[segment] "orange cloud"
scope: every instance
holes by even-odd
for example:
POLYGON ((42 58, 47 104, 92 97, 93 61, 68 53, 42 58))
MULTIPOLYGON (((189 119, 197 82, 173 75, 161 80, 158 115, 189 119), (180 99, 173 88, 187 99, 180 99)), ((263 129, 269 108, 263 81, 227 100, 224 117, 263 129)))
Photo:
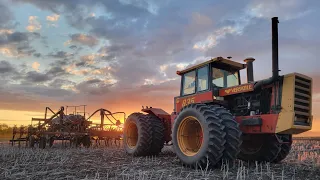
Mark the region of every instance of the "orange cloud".
POLYGON ((37 71, 39 71, 40 63, 36 62, 35 61, 32 65, 32 68, 37 71))
POLYGON ((29 25, 25 28, 30 32, 32 32, 40 30, 42 26, 41 25, 39 21, 38 22, 38 17, 36 16, 29 16, 29 21, 28 19, 29 25))
POLYGON ((52 14, 54 15, 48 16, 47 15, 46 20, 51 22, 55 22, 59 20, 60 16, 61 15, 56 14, 52 14))

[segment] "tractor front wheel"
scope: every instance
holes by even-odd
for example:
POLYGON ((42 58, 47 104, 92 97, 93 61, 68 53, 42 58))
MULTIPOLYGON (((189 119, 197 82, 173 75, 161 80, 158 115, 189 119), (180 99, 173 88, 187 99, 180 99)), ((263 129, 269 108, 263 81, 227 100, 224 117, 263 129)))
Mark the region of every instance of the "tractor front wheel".
POLYGON ((174 123, 173 130, 172 138, 174 150, 177 155, 183 164, 194 167, 199 167, 203 168, 207 166, 213 167, 222 159, 223 153, 225 149, 224 145, 226 144, 225 137, 224 126, 221 119, 214 114, 216 113, 212 111, 208 105, 202 104, 191 104, 184 107, 176 118, 174 123))
POLYGON ((280 140, 281 141, 282 141, 281 145, 281 149, 278 155, 273 161, 275 163, 281 162, 284 158, 285 159, 290 152, 292 144, 292 135, 290 134, 280 134, 278 135, 277 135, 280 140))
POLYGON ((282 159, 279 155, 280 151, 281 153, 283 143, 279 142, 279 141, 276 134, 263 134, 261 135, 246 135, 242 136, 244 137, 243 141, 238 158, 245 161, 260 161, 273 162, 277 161, 277 158, 282 159))

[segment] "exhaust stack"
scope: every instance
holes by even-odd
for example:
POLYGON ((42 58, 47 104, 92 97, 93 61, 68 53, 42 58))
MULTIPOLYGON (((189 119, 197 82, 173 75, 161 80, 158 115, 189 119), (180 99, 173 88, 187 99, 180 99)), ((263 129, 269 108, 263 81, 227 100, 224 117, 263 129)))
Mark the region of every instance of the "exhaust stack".
POLYGON ((279 20, 278 22, 278 17, 273 17, 272 20, 272 70, 273 74, 272 78, 275 79, 277 79, 279 75, 279 67, 278 50, 278 26, 279 20))
POLYGON ((268 79, 259 81, 259 82, 254 85, 254 89, 260 89, 263 85, 267 85, 272 83, 278 80, 279 75, 279 71, 278 48, 278 26, 279 20, 278 22, 278 17, 273 17, 272 20, 272 77, 271 77, 268 79))
POLYGON ((246 62, 247 68, 247 83, 254 82, 253 66, 253 61, 255 61, 255 59, 253 58, 248 58, 243 61, 246 62))

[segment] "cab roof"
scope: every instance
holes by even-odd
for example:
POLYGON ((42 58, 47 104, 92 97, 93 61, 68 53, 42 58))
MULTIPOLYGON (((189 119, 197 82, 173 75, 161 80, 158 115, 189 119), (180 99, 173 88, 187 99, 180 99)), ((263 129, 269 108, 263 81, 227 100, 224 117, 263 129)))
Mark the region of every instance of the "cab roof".
POLYGON ((246 69, 246 64, 239 63, 228 59, 226 59, 222 57, 216 57, 204 62, 190 67, 181 71, 179 71, 175 72, 179 75, 181 75, 193 70, 211 63, 214 62, 221 65, 225 65, 230 67, 236 70, 246 69))

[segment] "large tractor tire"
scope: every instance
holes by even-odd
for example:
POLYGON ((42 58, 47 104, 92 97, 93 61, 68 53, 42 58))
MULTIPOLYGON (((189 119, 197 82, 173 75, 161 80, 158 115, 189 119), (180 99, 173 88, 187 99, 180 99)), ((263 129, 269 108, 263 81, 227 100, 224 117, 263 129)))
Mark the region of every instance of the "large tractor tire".
POLYGON ((290 152, 291 151, 292 141, 292 135, 290 134, 277 134, 278 138, 282 141, 281 145, 281 149, 278 155, 273 161, 273 163, 278 163, 285 159, 290 152))
POLYGON ((232 161, 236 160, 238 155, 240 151, 240 147, 242 143, 242 141, 241 137, 242 133, 239 127, 239 123, 237 123, 233 115, 225 108, 221 106, 217 105, 210 105, 210 108, 215 114, 217 116, 222 120, 222 124, 225 126, 224 131, 226 134, 225 138, 226 142, 224 148, 225 146, 225 148, 222 159, 226 161, 232 161))
POLYGON ((164 146, 165 138, 164 136, 165 130, 163 123, 158 117, 152 114, 147 114, 149 115, 146 115, 147 120, 151 122, 152 126, 152 141, 150 151, 150 155, 158 155, 161 151, 164 146))
POLYGON ((282 145, 278 140, 275 134, 264 134, 260 135, 256 134, 258 135, 244 135, 243 138, 244 136, 243 142, 240 149, 240 154, 239 152, 238 158, 245 161, 272 162, 277 158, 281 150, 281 145, 282 145))
POLYGON ((176 118, 173 128, 172 138, 174 150, 176 154, 183 164, 188 166, 205 168, 206 166, 213 167, 218 164, 221 160, 225 147, 225 137, 224 126, 222 123, 222 119, 216 116, 214 112, 210 108, 210 107, 204 104, 191 104, 184 107, 176 118))
POLYGON ((147 116, 141 113, 133 113, 127 118, 124 124, 124 137, 123 141, 124 143, 124 147, 127 153, 134 156, 146 156, 150 154, 150 152, 152 144, 152 138, 153 140, 152 133, 153 135, 152 127, 152 123, 147 117, 147 116))

